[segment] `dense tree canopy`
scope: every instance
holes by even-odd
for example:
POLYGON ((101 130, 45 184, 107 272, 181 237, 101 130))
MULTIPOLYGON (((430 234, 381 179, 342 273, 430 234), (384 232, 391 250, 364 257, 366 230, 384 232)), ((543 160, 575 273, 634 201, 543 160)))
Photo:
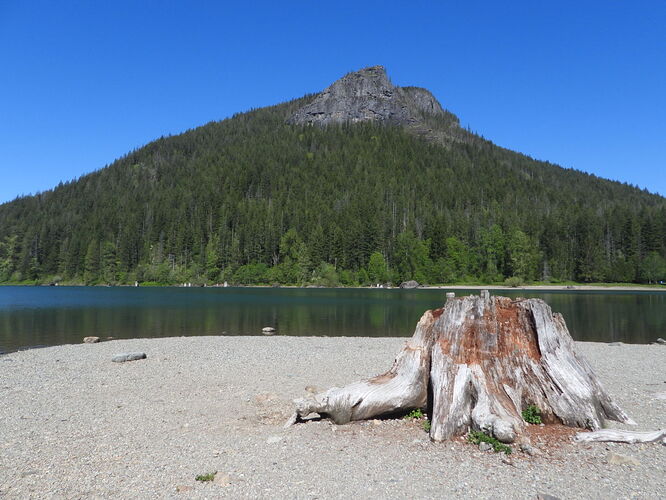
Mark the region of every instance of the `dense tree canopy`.
POLYGON ((666 199, 635 188, 543 162, 494 146, 481 138, 464 143, 439 144, 421 139, 403 128, 365 123, 323 128, 286 125, 285 118, 311 97, 245 113, 174 136, 159 139, 131 153, 103 169, 34 196, 23 197, 0 206, 0 282, 51 281, 94 283, 178 282, 350 285, 414 279, 424 283, 500 282, 506 279, 647 282, 666 279, 666 199))

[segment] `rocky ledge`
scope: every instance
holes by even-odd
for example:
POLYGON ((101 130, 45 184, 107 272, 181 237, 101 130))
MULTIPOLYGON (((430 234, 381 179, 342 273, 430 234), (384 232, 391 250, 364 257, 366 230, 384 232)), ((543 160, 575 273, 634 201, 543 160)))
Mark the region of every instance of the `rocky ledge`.
MULTIPOLYGON (((383 66, 373 66, 345 75, 316 96, 313 101, 295 112, 286 122, 301 125, 308 124, 327 125, 335 123, 352 123, 373 121, 406 125, 422 123, 425 115, 454 116, 445 111, 435 97, 426 89, 414 87, 400 87, 393 85, 389 79, 383 66)), ((458 126, 458 119, 454 117, 455 125, 458 126)))

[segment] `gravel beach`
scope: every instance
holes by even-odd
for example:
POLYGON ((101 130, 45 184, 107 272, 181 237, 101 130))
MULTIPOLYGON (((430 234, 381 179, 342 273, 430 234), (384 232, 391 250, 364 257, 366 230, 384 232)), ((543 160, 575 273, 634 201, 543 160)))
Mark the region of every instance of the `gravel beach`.
MULTIPOLYGON (((222 336, 123 340, 29 350, 0 356, 0 497, 17 498, 526 498, 547 494, 562 498, 666 498, 666 447, 660 444, 573 443, 563 438, 558 445, 538 436, 531 441, 539 453, 532 457, 516 449, 509 457, 482 450, 459 439, 444 443, 431 443, 419 420, 377 420, 337 426, 328 421, 312 421, 282 429, 292 410, 291 400, 311 390, 341 385, 386 371, 406 339, 393 338, 233 337, 222 336), (148 358, 122 363, 110 362, 117 353, 144 351, 148 358), (633 466, 608 463, 613 453, 635 458, 633 466), (196 481, 195 476, 218 471, 213 482, 196 481)), ((576 343, 577 351, 587 358, 610 393, 638 424, 637 430, 654 430, 666 427, 666 346, 576 343)), ((610 427, 629 428, 612 422, 610 427)))

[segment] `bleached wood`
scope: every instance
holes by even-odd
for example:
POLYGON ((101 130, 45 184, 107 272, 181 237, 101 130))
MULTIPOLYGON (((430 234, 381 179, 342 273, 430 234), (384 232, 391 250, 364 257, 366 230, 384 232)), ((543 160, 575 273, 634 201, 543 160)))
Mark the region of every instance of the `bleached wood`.
POLYGON ((513 442, 525 427, 521 412, 530 405, 538 406, 545 423, 559 423, 596 430, 602 427, 606 419, 632 424, 632 420, 612 401, 586 361, 575 353, 574 344, 561 315, 553 313, 546 303, 538 299, 511 299, 504 297, 491 297, 487 290, 479 295, 457 298, 448 296, 444 308, 426 312, 418 323, 413 337, 398 355, 392 368, 383 375, 295 401, 296 411, 287 426, 312 413, 330 417, 338 424, 416 408, 432 407, 430 437, 435 441, 441 441, 471 430, 482 430, 504 442, 513 442))
POLYGON ((666 429, 648 432, 628 431, 612 429, 603 429, 598 431, 583 433, 577 433, 573 440, 576 442, 619 442, 632 444, 639 443, 648 443, 661 441, 662 444, 666 445, 666 429))
POLYGON ((511 300, 505 297, 491 297, 485 292, 480 296, 471 296, 448 301, 442 314, 432 326, 436 339, 433 349, 431 371, 431 383, 433 387, 433 404, 431 438, 438 442, 471 430, 483 430, 503 442, 513 442, 526 425, 522 418, 522 411, 529 405, 538 406, 545 422, 560 422, 572 426, 599 429, 606 419, 633 423, 606 393, 586 361, 575 354, 573 341, 560 314, 552 314, 548 305, 538 299, 511 300))
POLYGON ((427 311, 417 325, 415 333, 398 355, 391 369, 383 374, 367 380, 356 382, 342 388, 335 387, 317 395, 295 400, 296 412, 287 423, 287 425, 314 412, 329 417, 337 424, 343 424, 350 421, 366 419, 399 411, 425 407, 427 403, 428 381, 430 365, 430 354, 433 340, 431 330, 438 311, 427 311))

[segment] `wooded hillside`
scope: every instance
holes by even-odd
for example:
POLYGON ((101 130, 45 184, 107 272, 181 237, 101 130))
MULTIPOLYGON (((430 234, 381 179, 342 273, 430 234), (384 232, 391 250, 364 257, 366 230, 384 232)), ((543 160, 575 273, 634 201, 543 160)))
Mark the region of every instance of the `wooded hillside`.
POLYGON ((35 196, 24 197, 0 206, 0 282, 33 280, 102 283, 158 282, 163 283, 262 283, 348 285, 415 279, 422 283, 453 283, 459 281, 501 282, 506 279, 647 282, 666 278, 666 199, 635 188, 543 162, 497 147, 482 139, 444 145, 424 139, 399 126, 365 123, 322 126, 287 125, 286 119, 313 98, 309 96, 276 106, 255 110, 150 143, 98 171, 35 196))

